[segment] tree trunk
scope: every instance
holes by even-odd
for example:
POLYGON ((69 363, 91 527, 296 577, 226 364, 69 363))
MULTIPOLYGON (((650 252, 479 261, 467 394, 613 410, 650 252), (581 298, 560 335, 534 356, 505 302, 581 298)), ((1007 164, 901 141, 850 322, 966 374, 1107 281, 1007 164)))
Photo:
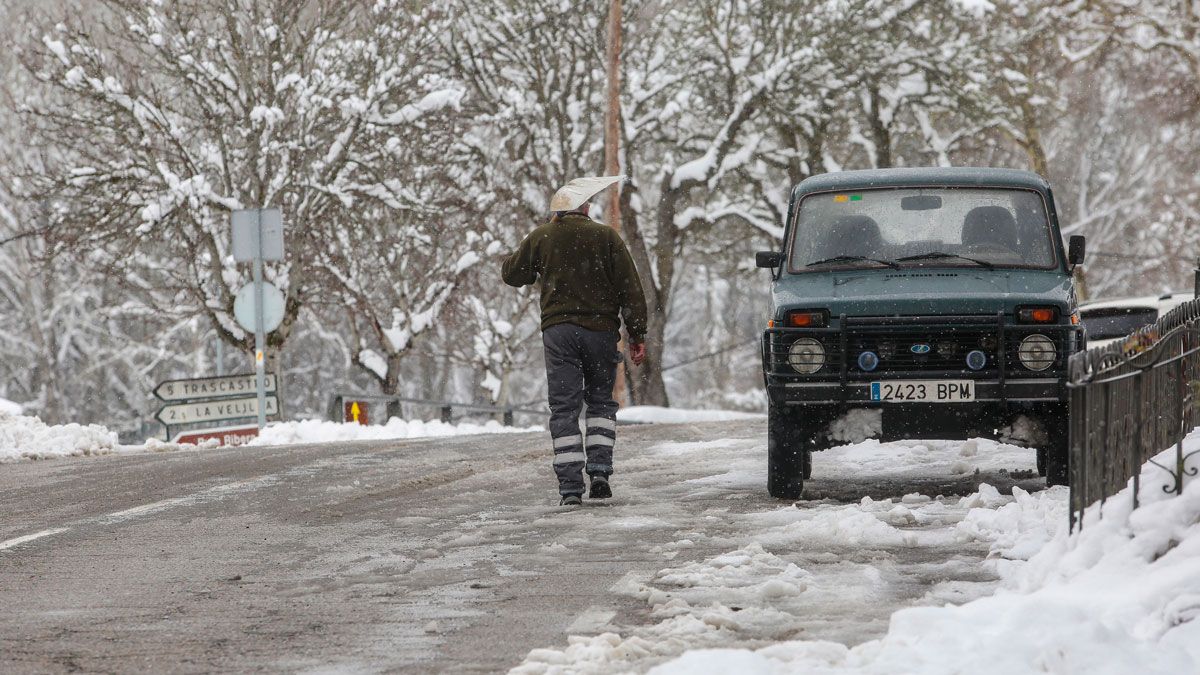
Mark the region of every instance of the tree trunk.
POLYGON ((1027 101, 1022 101, 1020 106, 1022 115, 1023 130, 1025 138, 1023 145, 1029 158, 1032 170, 1039 175, 1048 179, 1049 175, 1048 161, 1041 140, 1040 130, 1038 126, 1036 111, 1027 101))
POLYGON ((662 363, 666 318, 665 312, 652 311, 650 313, 646 338, 647 354, 646 359, 640 367, 633 367, 626 363, 632 395, 630 403, 634 405, 643 405, 668 406, 669 402, 662 370, 662 363))
POLYGON ((399 395, 401 373, 401 369, 404 353, 395 353, 387 356, 387 369, 386 376, 382 384, 382 392, 384 395, 391 396, 399 395))
MULTIPOLYGON (((632 198, 637 186, 631 185, 621 193, 622 216, 621 222, 632 257, 641 279, 648 309, 648 327, 646 339, 647 356, 645 361, 639 368, 626 363, 626 369, 631 395, 630 404, 668 406, 669 402, 662 372, 662 360, 666 321, 666 304, 663 298, 666 294, 656 286, 649 250, 639 228, 638 214, 632 209, 632 198)), ((667 245, 673 248, 674 238, 667 245)), ((632 175, 632 167, 626 168, 632 175)))
POLYGON ((869 120, 872 136, 872 140, 875 146, 875 156, 873 160, 876 168, 892 168, 893 162, 891 148, 892 142, 890 130, 881 118, 879 101, 880 97, 878 85, 873 83, 868 86, 869 106, 869 120))

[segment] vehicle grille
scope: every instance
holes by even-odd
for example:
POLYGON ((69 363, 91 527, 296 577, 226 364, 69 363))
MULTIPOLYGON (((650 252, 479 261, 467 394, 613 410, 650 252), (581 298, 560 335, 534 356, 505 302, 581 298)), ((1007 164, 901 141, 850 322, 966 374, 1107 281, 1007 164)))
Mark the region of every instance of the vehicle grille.
POLYGON ((836 379, 843 376, 852 381, 876 379, 882 374, 932 374, 978 378, 995 378, 1003 370, 1009 377, 1052 376, 1063 372, 1076 329, 1065 326, 1001 326, 996 317, 970 317, 970 323, 945 323, 946 317, 930 317, 927 323, 915 316, 906 322, 872 323, 865 319, 850 320, 841 328, 813 329, 769 329, 764 345, 767 369, 771 375, 809 379, 836 379), (800 376, 789 364, 788 351, 792 343, 799 338, 815 338, 823 344, 826 354, 824 367, 813 376, 800 376), (1056 359, 1046 370, 1030 371, 1019 362, 1018 353, 1022 339, 1035 332, 1049 337, 1055 343, 1056 359), (880 357, 877 369, 865 372, 858 365, 858 357, 865 351, 873 351, 880 357), (976 349, 986 355, 986 364, 981 370, 971 370, 966 363, 967 354, 976 349))

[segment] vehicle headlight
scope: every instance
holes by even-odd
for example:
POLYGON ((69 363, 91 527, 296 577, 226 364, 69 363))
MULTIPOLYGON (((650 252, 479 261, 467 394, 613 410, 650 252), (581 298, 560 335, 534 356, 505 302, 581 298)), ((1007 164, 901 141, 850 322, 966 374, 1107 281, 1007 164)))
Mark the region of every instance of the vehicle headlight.
POLYGON ((789 362, 793 369, 802 374, 813 374, 817 372, 824 366, 826 358, 825 347, 818 341, 811 338, 801 338, 793 342, 789 350, 789 362))
POLYGON ((1047 336, 1040 334, 1033 334, 1023 339, 1019 347, 1018 356, 1021 363, 1028 369, 1034 371, 1043 371, 1050 367, 1056 359, 1056 348, 1053 341, 1047 336))

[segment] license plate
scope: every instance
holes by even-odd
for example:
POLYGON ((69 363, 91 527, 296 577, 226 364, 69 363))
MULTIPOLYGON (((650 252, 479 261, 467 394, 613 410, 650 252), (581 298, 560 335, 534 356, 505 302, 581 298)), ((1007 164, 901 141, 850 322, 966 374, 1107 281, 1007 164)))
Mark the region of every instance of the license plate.
POLYGON ((930 380, 928 381, 880 381, 871 383, 871 400, 885 402, 924 402, 945 403, 966 402, 975 401, 974 380, 930 380))

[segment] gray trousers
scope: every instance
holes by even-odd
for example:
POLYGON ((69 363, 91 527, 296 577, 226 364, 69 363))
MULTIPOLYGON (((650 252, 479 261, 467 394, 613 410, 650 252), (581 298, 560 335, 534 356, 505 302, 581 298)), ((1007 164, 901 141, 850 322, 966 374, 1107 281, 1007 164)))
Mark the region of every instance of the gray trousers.
POLYGON ((543 333, 550 412, 550 429, 554 453, 553 465, 559 481, 560 494, 581 494, 585 491, 583 472, 608 476, 613 472, 613 451, 616 435, 616 413, 619 406, 612 397, 617 365, 622 359, 618 349, 619 333, 615 331, 592 331, 569 323, 548 327, 543 333), (586 439, 579 426, 579 419, 586 406, 586 439))

